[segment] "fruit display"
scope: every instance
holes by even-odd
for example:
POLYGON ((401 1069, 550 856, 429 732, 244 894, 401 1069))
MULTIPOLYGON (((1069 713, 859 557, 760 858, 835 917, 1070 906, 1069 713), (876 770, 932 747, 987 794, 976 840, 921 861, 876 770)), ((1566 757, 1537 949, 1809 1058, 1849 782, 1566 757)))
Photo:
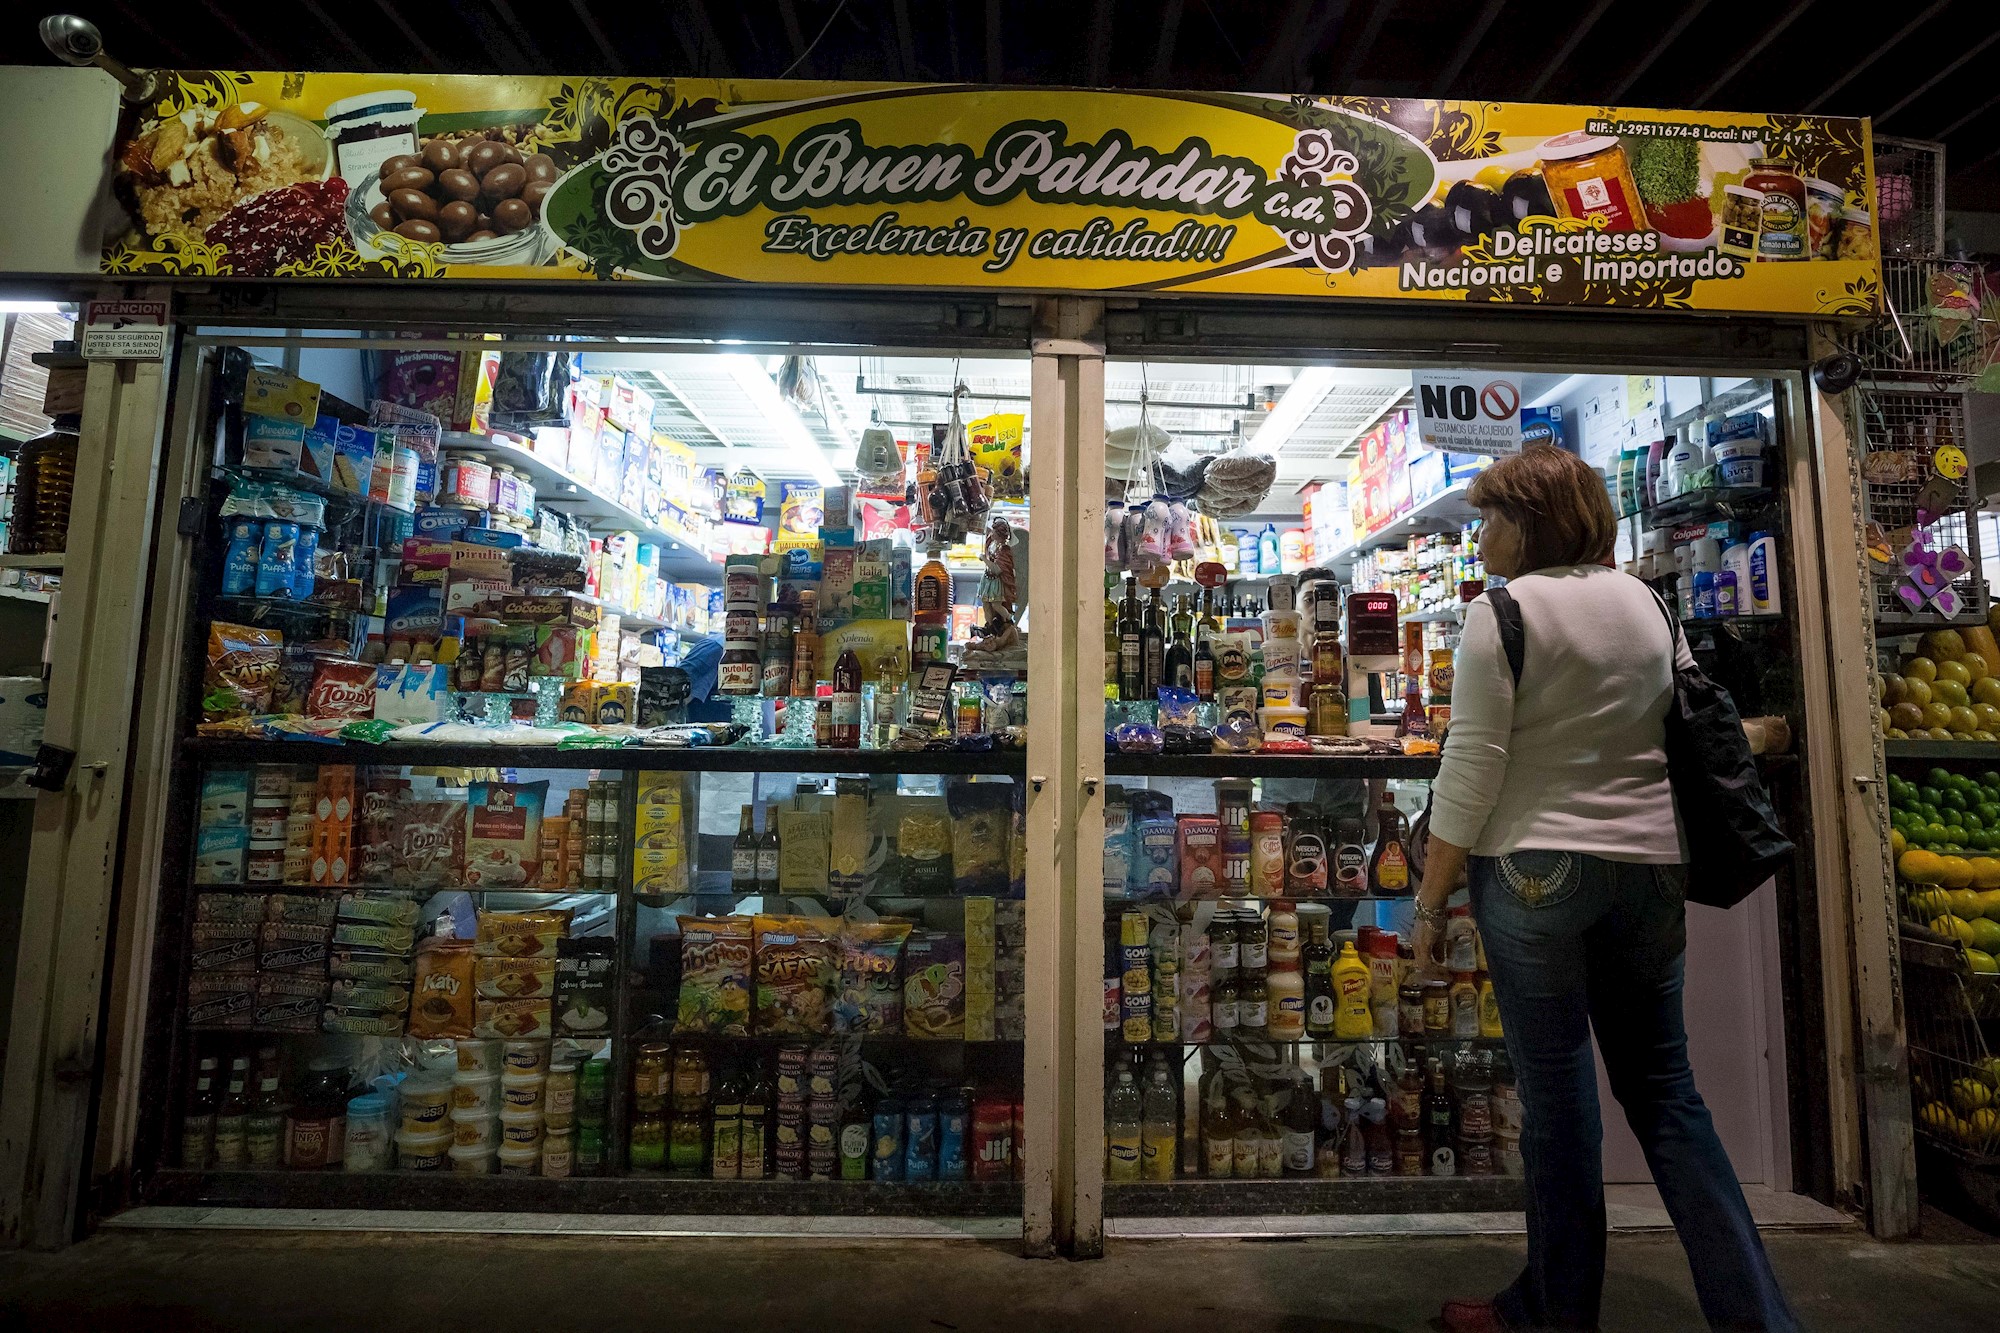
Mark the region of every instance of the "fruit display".
POLYGON ((1920 784, 1893 775, 1890 779, 1892 842, 1903 918, 1959 943, 1974 974, 2000 975, 2000 857, 2000 776, 2000 772, 1987 772, 1977 779, 1933 767, 1920 784))
POLYGON ((1916 652, 1903 656, 1894 671, 1883 670, 1878 677, 1879 726, 1885 739, 2000 742, 2000 670, 2000 641, 1996 641, 1994 623, 2000 619, 2000 607, 1994 608, 1987 625, 1933 631, 1922 636, 1916 652))
POLYGON ((1912 1078, 1917 1101, 1917 1126, 1926 1137, 1977 1151, 1990 1152, 1996 1138, 2000 1136, 2000 1057, 1989 1057, 1976 1065, 1956 1065, 1941 1072, 1939 1078, 1949 1078, 1942 1086, 1935 1086, 1933 1080, 1920 1072, 1912 1078))

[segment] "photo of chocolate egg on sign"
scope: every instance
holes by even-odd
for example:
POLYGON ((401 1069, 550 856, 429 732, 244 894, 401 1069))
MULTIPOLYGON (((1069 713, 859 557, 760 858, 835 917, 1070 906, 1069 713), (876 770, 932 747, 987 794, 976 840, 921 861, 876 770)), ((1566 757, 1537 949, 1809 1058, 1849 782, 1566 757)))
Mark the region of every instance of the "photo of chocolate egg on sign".
POLYGON ((510 140, 503 130, 478 130, 421 137, 417 154, 398 154, 383 161, 375 180, 353 194, 349 205, 350 225, 357 248, 365 254, 394 253, 403 241, 444 245, 443 258, 447 265, 541 265, 552 256, 554 238, 541 224, 542 202, 561 172, 552 156, 510 140))

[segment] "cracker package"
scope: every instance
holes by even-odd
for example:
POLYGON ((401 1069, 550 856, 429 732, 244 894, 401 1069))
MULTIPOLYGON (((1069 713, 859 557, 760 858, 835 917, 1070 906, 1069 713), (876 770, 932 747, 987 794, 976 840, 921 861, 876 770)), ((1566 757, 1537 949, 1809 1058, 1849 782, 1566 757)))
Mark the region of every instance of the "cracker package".
POLYGON ((899 921, 844 922, 838 940, 840 986, 833 1012, 834 1030, 841 1033, 900 1034, 904 1026, 904 995, 900 971, 902 950, 913 926, 899 921))
POLYGON ((461 879, 466 818, 465 806, 454 801, 399 801, 385 816, 393 884, 400 888, 431 889, 455 885, 461 879))
POLYGON ((549 784, 545 780, 528 783, 477 782, 469 784, 465 850, 465 881, 469 887, 499 888, 532 885, 539 876, 540 824, 549 784))
POLYGON ((947 789, 947 801, 952 819, 952 868, 956 891, 962 895, 981 894, 1004 897, 1010 889, 1009 845, 1013 784, 994 782, 957 782, 947 789))
POLYGON ((680 1031, 730 1036, 748 1036, 750 1028, 754 922, 749 916, 683 917, 681 925, 681 976, 676 1025, 680 1031))
POLYGON ((570 910, 549 908, 513 912, 480 911, 477 918, 475 950, 479 956, 517 959, 552 958, 556 957, 559 941, 567 935, 572 914, 570 910))
POLYGON ((518 958, 500 957, 480 957, 475 961, 476 996, 485 999, 526 999, 553 995, 557 962, 551 957, 518 958))
POLYGON ((756 950, 755 961, 755 1030, 761 1035, 816 1035, 831 1031, 831 1010, 839 979, 833 937, 839 926, 830 918, 758 915, 755 919, 756 950))
POLYGON ((471 1038, 474 1023, 475 961, 471 948, 464 942, 433 939, 417 954, 408 1023, 409 1036, 423 1038, 471 1038))
POLYGON ((915 1038, 943 1040, 963 1040, 965 1017, 965 946, 962 937, 930 931, 913 932, 905 944, 903 961, 905 1034, 915 1038))
POLYGON ((486 1039, 510 1039, 546 1038, 552 1035, 552 1001, 545 998, 518 1000, 476 1000, 473 1036, 486 1039))

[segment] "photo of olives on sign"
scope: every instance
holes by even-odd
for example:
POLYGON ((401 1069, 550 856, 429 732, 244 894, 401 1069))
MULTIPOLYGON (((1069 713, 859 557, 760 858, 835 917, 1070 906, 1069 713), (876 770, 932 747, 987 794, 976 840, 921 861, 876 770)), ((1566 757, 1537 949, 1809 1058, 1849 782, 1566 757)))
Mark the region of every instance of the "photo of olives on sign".
POLYGON ((476 130, 422 138, 417 154, 401 154, 383 161, 374 180, 353 191, 348 200, 348 225, 356 247, 366 257, 396 254, 403 241, 442 245, 446 265, 541 266, 552 258, 555 238, 542 224, 543 200, 561 172, 549 154, 524 149, 499 130, 476 130))

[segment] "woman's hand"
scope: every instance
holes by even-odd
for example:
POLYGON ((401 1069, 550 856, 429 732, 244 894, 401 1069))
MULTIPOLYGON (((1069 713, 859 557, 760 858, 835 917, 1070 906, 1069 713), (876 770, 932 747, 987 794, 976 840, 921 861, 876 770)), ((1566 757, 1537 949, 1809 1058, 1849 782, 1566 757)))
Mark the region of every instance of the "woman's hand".
POLYGON ((1442 927, 1426 922, 1420 915, 1416 921, 1413 946, 1415 962, 1421 974, 1428 978, 1442 975, 1444 968, 1443 946, 1444 942, 1442 927))
POLYGON ((1464 881, 1470 849, 1454 845, 1432 832, 1427 843, 1423 882, 1417 896, 1417 913, 1413 944, 1416 965, 1426 977, 1440 976, 1444 970, 1444 935, 1442 915, 1448 900, 1464 881))

